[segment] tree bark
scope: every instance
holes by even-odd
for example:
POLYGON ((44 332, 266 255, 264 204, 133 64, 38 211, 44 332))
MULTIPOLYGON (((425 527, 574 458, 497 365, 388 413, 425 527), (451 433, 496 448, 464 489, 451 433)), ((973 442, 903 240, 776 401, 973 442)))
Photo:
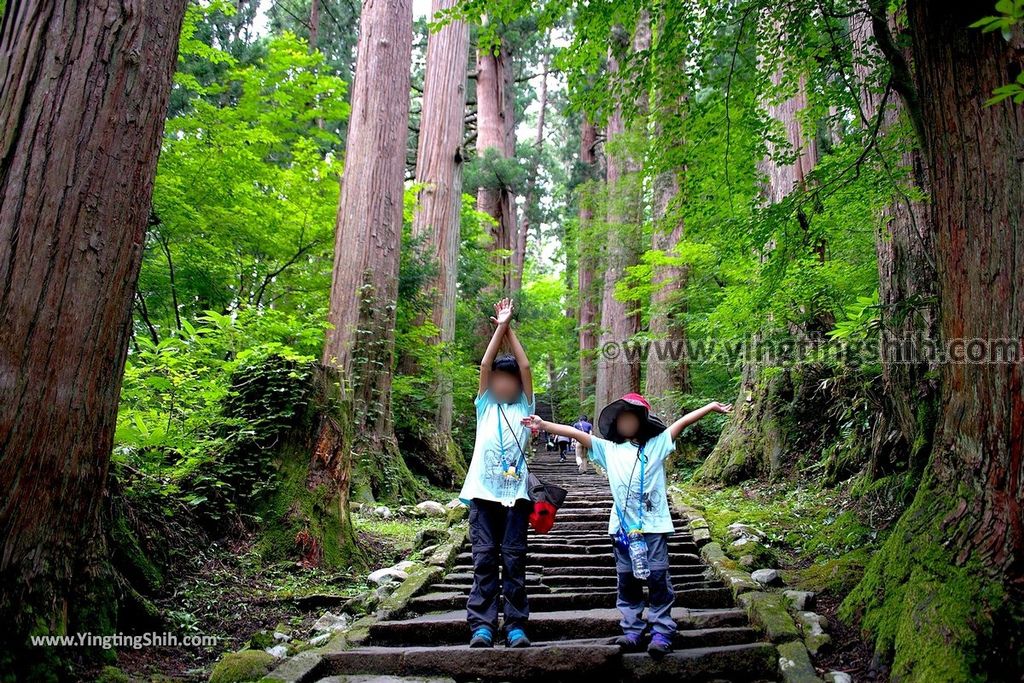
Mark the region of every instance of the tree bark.
MULTIPOLYGON (((938 340, 933 231, 925 203, 911 200, 903 190, 883 211, 875 241, 879 278, 879 299, 883 324, 884 348, 896 349, 905 340, 938 340)), ((925 360, 907 362, 894 355, 881 365, 886 410, 879 415, 869 473, 873 478, 885 474, 889 451, 906 457, 911 471, 920 473, 928 457, 933 437, 938 387, 932 375, 937 366, 925 360), (890 445, 884 435, 891 430, 890 424, 902 435, 898 443, 890 445)), ((878 116, 882 116, 878 129, 880 135, 892 135, 905 113, 899 97, 889 97, 878 88, 872 66, 883 58, 874 37, 871 17, 859 13, 850 19, 850 35, 854 51, 853 69, 860 87, 862 125, 866 131, 872 129, 878 116)), ((912 180, 916 190, 926 191, 924 161, 916 148, 902 154, 902 164, 912 170, 912 180)), ((884 30, 891 31, 893 21, 884 30)))
MULTIPOLYGON (((861 616, 881 652, 894 654, 893 680, 979 680, 997 669, 1008 681, 1021 679, 1021 662, 1005 653, 1020 651, 1020 603, 1024 586, 1024 476, 1024 365, 1017 354, 1015 362, 945 363, 941 369, 941 405, 932 455, 916 497, 843 607, 861 616)), ((944 347, 965 339, 1008 340, 1019 355, 1024 332, 1024 232, 1024 108, 1008 100, 986 107, 985 100, 1024 66, 1020 27, 1007 42, 998 32, 986 33, 967 27, 985 11, 957 2, 908 0, 907 9, 916 89, 910 101, 919 101, 934 228, 940 332, 944 347)))
MULTIPOLYGON (((477 98, 477 134, 476 147, 478 155, 482 157, 491 149, 498 159, 515 159, 514 92, 512 86, 512 71, 511 58, 507 46, 503 43, 495 51, 481 49, 477 54, 476 94, 477 98)), ((478 209, 492 217, 496 223, 491 230, 492 242, 489 249, 501 252, 497 260, 501 274, 500 287, 501 292, 511 292, 513 282, 510 256, 514 248, 513 237, 516 233, 515 191, 500 174, 478 190, 478 209)))
MULTIPOLYGON (((430 320, 439 331, 435 342, 447 347, 454 341, 462 186, 463 138, 469 46, 469 28, 463 21, 453 21, 428 37, 422 111, 416 169, 416 182, 422 185, 412 226, 413 235, 423 240, 422 247, 431 261, 438 265, 437 277, 428 285, 434 294, 430 320)), ((439 390, 435 431, 443 441, 434 449, 448 453, 454 445, 451 441, 453 398, 451 379, 445 372, 437 377, 439 390)), ((433 0, 432 15, 456 5, 454 0, 433 0)))
POLYGON ((0 652, 13 645, 14 667, 42 653, 22 643, 27 627, 62 634, 80 613, 94 559, 104 557, 97 523, 113 440, 119 393, 130 333, 131 309, 141 260, 152 189, 185 6, 184 0, 128 1, 117 5, 13 3, 0 22, 0 353, 0 488, 5 494, 0 509, 0 613, 13 619, 0 642, 0 652))
MULTIPOLYGON (((326 336, 322 363, 337 368, 348 383, 355 408, 356 458, 365 459, 367 476, 374 495, 413 494, 407 489, 413 482, 398 451, 393 430, 391 396, 396 314, 397 280, 403 220, 404 171, 408 130, 412 24, 411 0, 369 0, 363 4, 344 170, 338 209, 329 320, 332 325, 326 336)), ((316 452, 338 452, 332 430, 325 429, 316 452)), ((351 458, 340 452, 337 467, 339 481, 345 481, 351 458)))
MULTIPOLYGON (((658 287, 652 297, 649 333, 656 346, 648 351, 645 381, 646 395, 658 414, 669 415, 675 413, 678 406, 671 395, 688 392, 690 388, 685 346, 686 342, 685 306, 686 267, 677 265, 659 266, 654 274, 654 284, 658 287)), ((668 226, 663 225, 670 203, 679 194, 679 179, 674 171, 664 171, 655 178, 653 192, 653 213, 655 225, 651 246, 670 255, 684 236, 684 226, 681 218, 668 226)))
POLYGON ((529 172, 523 207, 523 216, 517 230, 517 238, 513 255, 512 292, 517 293, 522 286, 527 244, 531 225, 529 214, 533 206, 541 155, 543 148, 546 119, 548 80, 549 55, 545 52, 542 58, 542 68, 541 83, 538 100, 538 118, 534 142, 535 156, 529 172))
MULTIPOLYGON (((580 404, 588 403, 594 395, 596 370, 595 365, 595 353, 597 342, 596 328, 599 323, 594 279, 596 263, 596 252, 589 238, 593 220, 592 197, 581 195, 580 200, 578 237, 579 241, 578 286, 579 303, 578 308, 578 324, 580 379, 580 404)), ((597 174, 597 160, 595 150, 597 143, 597 129, 589 119, 585 117, 582 125, 580 159, 590 177, 597 174)))
MULTIPOLYGON (((629 153, 607 154, 606 180, 608 195, 607 222, 608 226, 601 310, 602 325, 598 343, 600 352, 597 361, 595 387, 595 412, 627 392, 638 392, 640 388, 640 355, 624 352, 640 328, 640 308, 638 302, 623 302, 615 296, 616 285, 625 274, 627 268, 637 263, 641 249, 643 199, 640 177, 641 165, 629 153), (620 352, 614 355, 604 351, 616 345, 620 352)), ((609 143, 624 134, 626 129, 621 105, 617 107, 609 118, 606 131, 609 143)), ((649 24, 643 19, 638 22, 633 39, 633 50, 647 49, 650 43, 649 24)), ((618 73, 618 63, 613 54, 609 60, 609 72, 618 73)))

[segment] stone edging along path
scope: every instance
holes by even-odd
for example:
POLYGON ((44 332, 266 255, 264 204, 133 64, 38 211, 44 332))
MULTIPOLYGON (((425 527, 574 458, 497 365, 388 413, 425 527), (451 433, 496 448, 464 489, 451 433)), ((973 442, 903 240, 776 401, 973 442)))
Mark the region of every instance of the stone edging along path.
POLYGON ((615 606, 615 574, 606 527, 611 501, 605 478, 594 473, 579 475, 573 462, 558 463, 556 455, 539 452, 530 468, 543 479, 565 486, 570 493, 551 534, 531 534, 527 578, 531 607, 530 634, 535 647, 510 651, 499 644, 493 649, 469 650, 464 605, 472 577, 472 564, 464 528, 454 529, 425 565, 410 570, 408 578, 379 606, 375 614, 359 619, 324 645, 285 660, 263 680, 284 683, 405 680, 458 681, 576 681, 593 674, 607 680, 636 681, 818 681, 800 631, 789 612, 785 595, 765 589, 727 557, 698 511, 672 496, 677 531, 670 541, 670 560, 677 601, 673 614, 680 626, 673 653, 657 662, 645 653, 625 654, 609 641, 618 633, 618 613, 615 606))

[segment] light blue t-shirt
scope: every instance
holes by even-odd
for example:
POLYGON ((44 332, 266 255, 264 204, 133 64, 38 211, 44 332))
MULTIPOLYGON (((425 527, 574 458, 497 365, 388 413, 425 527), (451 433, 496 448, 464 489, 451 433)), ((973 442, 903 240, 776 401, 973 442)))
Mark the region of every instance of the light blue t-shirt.
POLYGON ((522 424, 522 420, 535 412, 534 401, 523 392, 518 402, 499 404, 488 389, 475 400, 477 416, 476 438, 472 460, 459 497, 461 501, 467 504, 474 498, 498 502, 504 501, 502 490, 508 466, 518 466, 519 483, 514 499, 528 499, 527 474, 526 462, 520 463, 521 451, 528 452, 531 434, 528 427, 522 424))
MULTIPOLYGON (((643 496, 640 490, 640 465, 637 461, 638 445, 629 442, 619 443, 592 436, 591 461, 606 469, 614 501, 625 518, 628 528, 637 525, 641 503, 643 507, 642 525, 644 533, 670 533, 674 531, 667 495, 667 488, 664 463, 667 457, 674 449, 673 441, 667 429, 647 442, 642 451, 645 458, 643 496)), ((610 517, 608 533, 613 535, 618 532, 620 524, 618 513, 613 505, 610 517)))

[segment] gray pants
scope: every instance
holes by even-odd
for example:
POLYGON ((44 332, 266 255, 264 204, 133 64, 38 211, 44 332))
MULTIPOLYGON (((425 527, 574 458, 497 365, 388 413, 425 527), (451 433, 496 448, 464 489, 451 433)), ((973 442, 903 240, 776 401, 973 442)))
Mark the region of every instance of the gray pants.
POLYGON ((648 547, 648 561, 651 571, 647 580, 638 579, 632 575, 632 564, 627 549, 622 549, 613 543, 617 575, 617 606, 622 616, 620 625, 624 633, 642 633, 648 625, 653 632, 660 633, 671 637, 677 630, 677 626, 671 616, 671 610, 674 603, 674 594, 669 569, 668 546, 668 533, 644 534, 648 547), (643 598, 645 583, 648 591, 648 599, 643 598), (647 607, 647 619, 642 617, 647 607))

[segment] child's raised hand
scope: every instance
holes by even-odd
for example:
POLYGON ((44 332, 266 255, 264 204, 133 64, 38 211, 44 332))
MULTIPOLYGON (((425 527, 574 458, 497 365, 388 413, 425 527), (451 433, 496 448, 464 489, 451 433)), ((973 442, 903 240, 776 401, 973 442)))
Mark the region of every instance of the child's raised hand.
POLYGON ((540 430, 543 423, 543 419, 537 415, 531 415, 522 419, 522 424, 528 427, 532 432, 536 432, 540 430))
POLYGON ((713 402, 709 404, 709 406, 712 412, 716 412, 720 413, 727 414, 732 412, 732 405, 719 402, 713 402))
POLYGON ((509 298, 504 298, 495 303, 495 316, 491 318, 492 322, 499 325, 507 323, 511 320, 513 309, 513 301, 509 298))

